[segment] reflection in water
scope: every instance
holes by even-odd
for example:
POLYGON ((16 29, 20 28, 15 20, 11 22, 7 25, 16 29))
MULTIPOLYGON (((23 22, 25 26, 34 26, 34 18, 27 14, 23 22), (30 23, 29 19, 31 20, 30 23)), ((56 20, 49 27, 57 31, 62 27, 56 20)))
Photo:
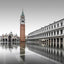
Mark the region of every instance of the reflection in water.
POLYGON ((25 42, 20 42, 20 56, 23 60, 24 62, 25 60, 25 42))
POLYGON ((1 46, 2 46, 3 49, 9 49, 10 50, 11 49, 12 51, 13 48, 17 49, 19 45, 20 44, 14 44, 6 43, 8 44, 4 43, 6 44, 3 43, 1 44, 0 45, 1 46))
MULTIPOLYGON (((12 42, 7 42, 6 44, 5 40, 3 43, 0 43, 0 64, 24 64, 24 60, 23 55, 22 57, 20 51, 21 53, 21 48, 20 50, 21 46, 18 46, 21 44, 17 43, 12 44, 14 43, 12 42)), ((25 47, 24 46, 24 48, 25 48, 25 47)))
POLYGON ((59 49, 46 47, 39 46, 30 44, 27 44, 28 48, 33 51, 40 54, 45 56, 51 59, 53 59, 60 62, 64 64, 64 50, 63 49, 59 49))

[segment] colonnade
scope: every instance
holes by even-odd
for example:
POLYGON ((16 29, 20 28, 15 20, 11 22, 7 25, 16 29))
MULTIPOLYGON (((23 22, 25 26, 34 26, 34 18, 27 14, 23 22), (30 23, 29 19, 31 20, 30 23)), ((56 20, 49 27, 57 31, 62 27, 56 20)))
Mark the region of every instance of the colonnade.
POLYGON ((46 46, 56 48, 64 48, 64 38, 62 37, 58 37, 60 38, 48 38, 46 41, 46 46))
MULTIPOLYGON (((8 41, 8 39, 3 39, 0 41, 8 41)), ((11 41, 17 41, 17 39, 11 39, 11 41)))

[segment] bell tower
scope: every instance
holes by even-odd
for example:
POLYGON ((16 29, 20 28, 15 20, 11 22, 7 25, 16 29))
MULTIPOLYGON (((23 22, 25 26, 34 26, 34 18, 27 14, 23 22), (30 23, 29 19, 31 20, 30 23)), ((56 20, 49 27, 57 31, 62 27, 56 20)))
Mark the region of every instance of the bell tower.
POLYGON ((20 42, 25 42, 25 18, 23 10, 22 13, 20 17, 20 42))

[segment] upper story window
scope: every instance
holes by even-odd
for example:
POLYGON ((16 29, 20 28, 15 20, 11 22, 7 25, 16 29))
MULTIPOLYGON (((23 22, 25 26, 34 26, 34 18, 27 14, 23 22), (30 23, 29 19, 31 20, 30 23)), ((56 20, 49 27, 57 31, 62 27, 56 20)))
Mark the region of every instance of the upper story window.
POLYGON ((44 32, 44 27, 43 30, 44 32))
POLYGON ((57 30, 57 35, 59 35, 59 30, 57 30))
POLYGON ((54 35, 56 35, 56 32, 54 30, 54 35))
POLYGON ((61 26, 63 26, 63 22, 61 22, 61 26))
POLYGON ((48 32, 47 35, 48 37, 48 32))
POLYGON ((53 35, 53 32, 51 32, 51 35, 53 35))
POLYGON ((56 25, 54 23, 54 28, 56 28, 56 25))
POLYGON ((44 34, 43 35, 44 37, 44 34))
POLYGON ((49 35, 50 37, 50 33, 49 31, 49 35))
POLYGON ((53 25, 51 27, 53 30, 53 25))
POLYGON ((45 35, 46 37, 46 32, 45 35))
POLYGON ((47 29, 48 31, 48 26, 47 29))
POLYGON ((59 27, 59 23, 58 22, 57 27, 59 27))
POLYGON ((43 28, 42 31, 43 33, 43 28))
POLYGON ((50 30, 50 25, 49 28, 50 30))
POLYGON ((45 29, 46 31, 46 28, 45 29))
POLYGON ((63 30, 60 30, 60 33, 63 34, 63 30))
POLYGON ((44 34, 43 35, 44 37, 44 34))

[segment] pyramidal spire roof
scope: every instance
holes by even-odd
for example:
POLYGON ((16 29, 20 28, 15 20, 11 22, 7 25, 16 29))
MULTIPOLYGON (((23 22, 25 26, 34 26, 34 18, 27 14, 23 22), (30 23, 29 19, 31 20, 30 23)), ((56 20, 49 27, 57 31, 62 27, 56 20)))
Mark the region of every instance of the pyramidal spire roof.
POLYGON ((24 16, 24 13, 22 9, 22 15, 20 16, 24 16))

